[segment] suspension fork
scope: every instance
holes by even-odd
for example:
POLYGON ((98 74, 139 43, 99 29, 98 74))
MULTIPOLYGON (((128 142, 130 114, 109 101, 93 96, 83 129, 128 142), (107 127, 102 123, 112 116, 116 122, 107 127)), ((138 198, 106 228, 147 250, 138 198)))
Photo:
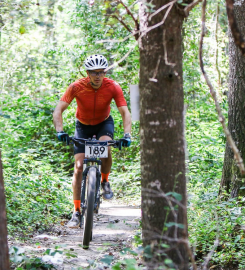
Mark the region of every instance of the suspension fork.
POLYGON ((101 164, 102 164, 101 160, 93 159, 84 159, 83 166, 83 171, 81 187, 81 214, 80 227, 82 227, 82 223, 84 214, 86 210, 85 196, 86 188, 86 181, 88 172, 90 168, 92 166, 94 166, 95 166, 96 170, 96 190, 94 206, 94 210, 97 214, 98 212, 98 211, 100 203, 100 193, 101 173, 101 164), (92 165, 90 166, 87 166, 88 162, 91 162, 91 164, 92 165), (95 165, 97 164, 98 166, 95 165))
POLYGON ((88 166, 87 168, 87 160, 84 160, 83 165, 83 170, 81 186, 81 207, 80 224, 80 228, 82 227, 82 223, 84 214, 86 209, 85 200, 86 184, 86 180, 89 168, 88 166))
POLYGON ((101 175, 101 160, 98 160, 97 162, 98 166, 96 168, 96 190, 95 203, 94 207, 95 213, 98 213, 98 211, 100 204, 100 191, 101 175))

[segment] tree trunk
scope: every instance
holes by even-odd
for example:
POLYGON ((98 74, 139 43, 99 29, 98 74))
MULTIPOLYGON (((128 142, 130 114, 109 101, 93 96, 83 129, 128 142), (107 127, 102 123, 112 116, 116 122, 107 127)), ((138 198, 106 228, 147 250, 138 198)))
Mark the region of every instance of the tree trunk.
MULTIPOLYGON (((151 250, 153 257, 147 262, 149 269, 157 269, 157 266, 167 264, 166 258, 173 261, 172 268, 188 270, 188 255, 186 243, 187 237, 186 181, 185 174, 185 148, 184 125, 184 111, 182 65, 182 30, 183 16, 179 13, 179 9, 174 5, 167 17, 165 23, 148 32, 139 40, 140 52, 140 104, 141 108, 140 116, 142 189, 142 230, 144 246, 151 250)), ((172 1, 160 0, 143 0, 140 12, 141 33, 150 27, 162 21, 167 8, 160 12, 149 20, 149 16, 144 3, 152 3, 155 10, 172 1)))
MULTIPOLYGON (((229 62, 230 66, 229 75, 229 88, 228 101, 229 105, 228 116, 228 127, 233 138, 242 156, 243 160, 245 160, 245 127, 244 123, 245 115, 245 58, 235 44, 230 29, 229 30, 229 62)), ((231 149, 227 143, 226 147, 224 161, 223 172, 221 184, 221 188, 226 190, 231 197, 235 197, 239 195, 244 195, 244 189, 239 189, 244 185, 242 182, 242 178, 238 167, 235 162, 233 153, 231 149)), ((234 5, 234 14, 237 21, 238 26, 243 37, 245 36, 245 23, 244 19, 245 9, 245 2, 242 2, 238 5, 234 5)))
POLYGON ((8 270, 10 269, 9 262, 8 246, 7 241, 7 234, 6 217, 5 202, 4 187, 3 178, 2 167, 1 154, 1 150, 0 153, 0 269, 8 270))

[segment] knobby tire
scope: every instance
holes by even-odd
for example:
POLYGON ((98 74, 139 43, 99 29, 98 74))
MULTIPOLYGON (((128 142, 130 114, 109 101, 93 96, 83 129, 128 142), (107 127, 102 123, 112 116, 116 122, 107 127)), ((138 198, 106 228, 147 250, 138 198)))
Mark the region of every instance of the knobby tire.
POLYGON ((84 219, 83 241, 83 247, 84 249, 88 249, 90 241, 92 240, 93 219, 94 209, 95 198, 96 184, 96 169, 95 167, 91 167, 89 170, 88 175, 87 190, 86 199, 87 203, 87 208, 85 212, 84 219))

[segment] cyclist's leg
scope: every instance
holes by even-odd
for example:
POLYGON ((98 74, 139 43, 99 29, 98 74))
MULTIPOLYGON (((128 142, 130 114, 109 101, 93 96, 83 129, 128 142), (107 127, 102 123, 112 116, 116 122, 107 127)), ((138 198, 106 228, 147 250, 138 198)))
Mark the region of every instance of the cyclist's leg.
MULTIPOLYGON (((112 161, 111 150, 109 146, 108 153, 108 158, 103 158, 101 159, 102 163, 101 171, 102 175, 102 183, 103 195, 104 199, 110 199, 113 197, 113 193, 110 187, 110 184, 108 178, 111 169, 112 163, 112 161)), ((97 138, 102 141, 105 140, 109 140, 113 139, 114 129, 114 123, 113 119, 110 115, 109 118, 102 123, 100 130, 97 135, 97 138)))
MULTIPOLYGON (((104 199, 109 200, 113 198, 113 192, 110 186, 110 183, 108 178, 112 164, 111 150, 109 146, 108 153, 108 158, 102 158, 101 161, 102 161, 101 174, 102 178, 101 179, 101 186, 103 190, 103 194, 102 194, 104 199)), ((112 139, 108 136, 102 136, 101 135, 100 140, 110 140, 112 139)))
MULTIPOLYGON (((109 147, 108 150, 108 158, 102 158, 101 160, 102 164, 101 171, 103 174, 107 174, 110 173, 111 168, 112 164, 111 147, 109 147)), ((112 140, 112 138, 108 136, 102 136, 98 139, 101 141, 110 140, 112 140)))
MULTIPOLYGON (((102 122, 98 133, 96 137, 100 140, 112 140, 114 135, 114 122, 112 117, 110 116, 103 122, 102 122)), ((107 174, 109 173, 112 165, 112 163, 111 150, 109 146, 108 157, 109 158, 103 158, 101 159, 102 163, 102 170, 101 168, 102 173, 107 174)))
MULTIPOLYGON (((73 200, 80 200, 81 196, 81 185, 83 169, 83 161, 85 157, 85 153, 78 153, 74 155, 75 160, 74 171, 72 183, 73 191, 73 200)), ((74 209, 75 211, 78 209, 74 209)))
POLYGON ((81 200, 81 184, 83 168, 83 162, 85 154, 83 153, 79 153, 75 155, 75 162, 73 178, 72 183, 73 192, 73 196, 74 208, 71 220, 68 222, 67 226, 70 228, 77 228, 79 227, 81 218, 80 219, 81 208, 80 210, 81 200))
MULTIPOLYGON (((83 167, 83 161, 85 157, 85 147, 84 145, 80 145, 78 146, 74 145, 74 155, 75 161, 73 178, 72 182, 73 192, 73 197, 74 201, 76 200, 80 200, 81 186, 83 167)), ((74 137, 79 138, 83 138, 87 139, 90 136, 88 126, 84 125, 77 120, 76 122, 76 126, 75 133, 74 137)), ((74 209, 75 211, 78 209, 74 209)))
MULTIPOLYGON (((81 185, 83 169, 83 162, 85 155, 85 149, 84 145, 78 146, 74 146, 74 153, 75 161, 73 178, 72 182, 73 194, 74 209, 73 213, 72 218, 68 223, 67 226, 71 228, 75 228, 79 227, 80 223, 80 216, 81 208, 80 210, 81 198, 81 185)), ((78 138, 88 138, 86 127, 84 128, 82 124, 78 121, 76 121, 75 137, 78 138)))

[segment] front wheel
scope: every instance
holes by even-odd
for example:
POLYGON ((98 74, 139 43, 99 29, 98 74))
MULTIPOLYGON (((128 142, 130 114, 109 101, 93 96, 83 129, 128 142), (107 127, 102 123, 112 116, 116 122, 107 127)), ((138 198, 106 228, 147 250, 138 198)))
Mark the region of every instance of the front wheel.
POLYGON ((87 187, 86 200, 86 210, 84 216, 84 220, 83 239, 83 247, 84 249, 88 249, 89 245, 89 243, 92 239, 93 220, 94 206, 95 201, 96 181, 96 168, 92 166, 89 170, 88 175, 88 181, 86 187, 87 187))

